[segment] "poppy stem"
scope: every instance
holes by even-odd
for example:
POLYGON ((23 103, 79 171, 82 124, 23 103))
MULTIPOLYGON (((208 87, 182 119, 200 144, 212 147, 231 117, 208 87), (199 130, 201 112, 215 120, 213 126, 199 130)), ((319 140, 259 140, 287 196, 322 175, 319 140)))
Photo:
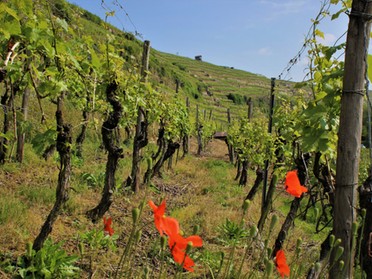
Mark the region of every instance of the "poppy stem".
POLYGON ((161 239, 161 252, 160 250, 161 255, 159 256, 161 256, 160 265, 159 277, 157 278, 161 279, 163 271, 164 261, 164 254, 165 250, 164 252, 166 245, 166 240, 165 236, 162 236, 161 239))
POLYGON ((257 235, 253 237, 252 237, 251 241, 250 241, 245 250, 245 252, 242 258, 241 262, 237 276, 237 279, 239 279, 241 275, 242 269, 246 258, 247 258, 249 251, 249 250, 251 247, 253 243, 256 239, 257 235))
MULTIPOLYGON (((140 203, 139 210, 135 213, 138 214, 133 220, 133 226, 130 235, 128 239, 127 245, 126 245, 117 267, 113 278, 116 279, 118 278, 118 275, 122 275, 120 271, 125 264, 130 253, 136 235, 139 230, 137 230, 137 227, 144 208, 144 201, 140 203)), ((133 211, 136 210, 135 208, 133 211)))

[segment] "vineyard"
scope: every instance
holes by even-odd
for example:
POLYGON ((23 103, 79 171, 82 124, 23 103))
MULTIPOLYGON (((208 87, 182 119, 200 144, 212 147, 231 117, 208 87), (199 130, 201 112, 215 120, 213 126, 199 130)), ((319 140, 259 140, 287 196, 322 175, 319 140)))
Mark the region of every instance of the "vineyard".
MULTIPOLYGON (((366 34, 371 33, 365 15, 372 13, 372 4, 364 1, 323 1, 304 44, 308 50, 309 68, 305 81, 298 83, 272 78, 165 53, 152 49, 150 41, 142 41, 132 34, 121 31, 107 23, 107 18, 114 15, 114 11, 106 13, 106 21, 68 2, 56 0, 10 0, 0 2, 0 106, 0 278, 331 278, 372 278, 371 227, 371 154, 370 103, 368 95, 367 55, 361 51, 362 81, 353 83, 367 89, 345 88, 345 75, 352 70, 338 58, 347 54, 346 42, 331 46, 321 45, 318 40, 324 37, 320 24, 325 17, 336 21, 341 12, 349 14, 351 19, 362 19, 366 34), (343 141, 343 122, 351 118, 364 122, 354 139, 343 141), (344 117, 344 108, 353 101, 356 96, 366 112, 359 117, 344 117), (357 162, 353 168, 355 179, 346 171, 340 171, 340 160, 357 162), (329 13, 330 6, 339 8, 337 13, 329 13), (351 182, 340 182, 345 175, 351 182), (349 142, 356 152, 349 152, 349 142)), ((360 38, 366 44, 370 35, 360 38)))

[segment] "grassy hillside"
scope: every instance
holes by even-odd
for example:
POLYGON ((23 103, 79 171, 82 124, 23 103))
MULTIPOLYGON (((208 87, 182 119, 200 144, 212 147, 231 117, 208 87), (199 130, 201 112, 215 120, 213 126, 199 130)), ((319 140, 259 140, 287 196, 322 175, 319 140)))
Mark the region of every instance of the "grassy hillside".
MULTIPOLYGON (((254 107, 259 107, 261 111, 267 109, 268 105, 271 83, 270 79, 259 74, 255 74, 225 66, 219 66, 206 62, 162 52, 155 49, 151 49, 150 56, 150 70, 151 74, 150 78, 154 84, 166 92, 171 93, 176 93, 176 81, 178 80, 180 85, 179 90, 179 94, 189 98, 194 107, 197 103, 202 110, 213 111, 214 118, 220 122, 227 123, 226 111, 229 108, 233 117, 237 118, 246 115, 247 108, 246 104, 247 98, 252 98, 254 107)), ((122 48, 120 52, 132 66, 141 64, 142 48, 143 42, 136 38, 133 34, 123 32, 112 26, 108 29, 119 39, 122 48)), ((103 27, 104 23, 96 16, 75 6, 71 9, 65 8, 72 13, 78 10, 81 16, 82 28, 86 34, 92 36, 94 41, 100 41, 104 40, 107 30, 103 27)), ((290 92, 294 84, 290 82, 277 81, 277 85, 282 93, 290 92)))

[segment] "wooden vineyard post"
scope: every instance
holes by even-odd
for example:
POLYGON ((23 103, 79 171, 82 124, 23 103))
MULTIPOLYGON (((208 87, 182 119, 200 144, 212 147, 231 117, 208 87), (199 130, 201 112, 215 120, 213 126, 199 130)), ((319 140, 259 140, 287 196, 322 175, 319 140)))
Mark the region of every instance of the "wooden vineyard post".
POLYGON ((253 102, 251 97, 250 97, 247 102, 248 108, 248 121, 251 121, 253 112, 253 102))
MULTIPOLYGON (((268 131, 271 135, 272 131, 272 121, 274 104, 274 100, 275 94, 274 96, 275 86, 275 78, 271 78, 271 82, 270 101, 269 120, 268 129, 268 131)), ((264 173, 265 171, 263 184, 262 201, 262 214, 264 211, 264 209, 266 202, 267 185, 268 179, 268 174, 269 160, 266 160, 265 162, 265 166, 264 173)))
MULTIPOLYGON (((23 162, 24 152, 25 133, 20 126, 18 123, 17 128, 17 145, 16 160, 21 163, 23 162)), ((23 93, 22 102, 22 121, 26 122, 28 117, 28 105, 29 101, 30 89, 26 88, 23 93)))
MULTIPOLYGON (((182 141, 183 153, 182 157, 185 157, 186 153, 187 155, 189 151, 189 135, 185 134, 183 137, 182 141)), ((190 98, 186 97, 186 106, 188 114, 190 110, 190 106, 189 99, 190 98)))
POLYGON ((329 278, 333 279, 348 278, 353 278, 353 272, 354 258, 352 229, 353 223, 357 221, 356 216, 358 179, 361 142, 363 103, 365 94, 365 88, 367 57, 370 33, 370 21, 372 17, 372 1, 353 0, 351 11, 349 14, 349 23, 347 35, 344 70, 343 89, 341 99, 341 103, 340 122, 338 136, 337 158, 336 167, 336 177, 333 232, 335 235, 336 239, 341 239, 341 245, 344 249, 344 252, 338 260, 344 261, 344 268, 340 270, 338 262, 336 262, 336 253, 332 253, 331 261, 332 267, 329 274, 329 278))
POLYGON ((176 79, 175 83, 176 81, 176 87, 175 92, 178 93, 179 93, 180 81, 179 79, 176 79))
MULTIPOLYGON (((229 159, 230 163, 232 163, 233 164, 235 159, 235 155, 233 146, 228 142, 227 138, 226 137, 226 142, 228 149, 229 159)), ((228 107, 227 112, 227 116, 228 124, 230 127, 231 123, 231 117, 230 110, 228 107)))
POLYGON ((196 121, 197 137, 198 147, 197 151, 197 155, 200 156, 203 148, 202 139, 202 130, 203 126, 202 125, 199 121, 199 107, 197 104, 196 109, 196 121))

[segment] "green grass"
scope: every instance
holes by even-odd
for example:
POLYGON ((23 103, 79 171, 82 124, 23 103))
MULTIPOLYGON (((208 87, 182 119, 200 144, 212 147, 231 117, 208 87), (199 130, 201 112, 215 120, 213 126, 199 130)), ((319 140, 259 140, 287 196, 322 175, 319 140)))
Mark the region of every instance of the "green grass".
POLYGON ((18 191, 19 195, 27 201, 27 203, 31 205, 36 203, 37 204, 49 205, 54 203, 56 194, 55 191, 55 187, 52 187, 48 185, 39 185, 33 186, 27 185, 23 185, 21 186, 20 186, 18 191))
POLYGON ((25 221, 26 220, 22 217, 24 216, 27 209, 27 206, 18 199, 12 195, 1 195, 0 198, 0 225, 4 225, 8 222, 16 220, 21 223, 21 220, 25 221))

